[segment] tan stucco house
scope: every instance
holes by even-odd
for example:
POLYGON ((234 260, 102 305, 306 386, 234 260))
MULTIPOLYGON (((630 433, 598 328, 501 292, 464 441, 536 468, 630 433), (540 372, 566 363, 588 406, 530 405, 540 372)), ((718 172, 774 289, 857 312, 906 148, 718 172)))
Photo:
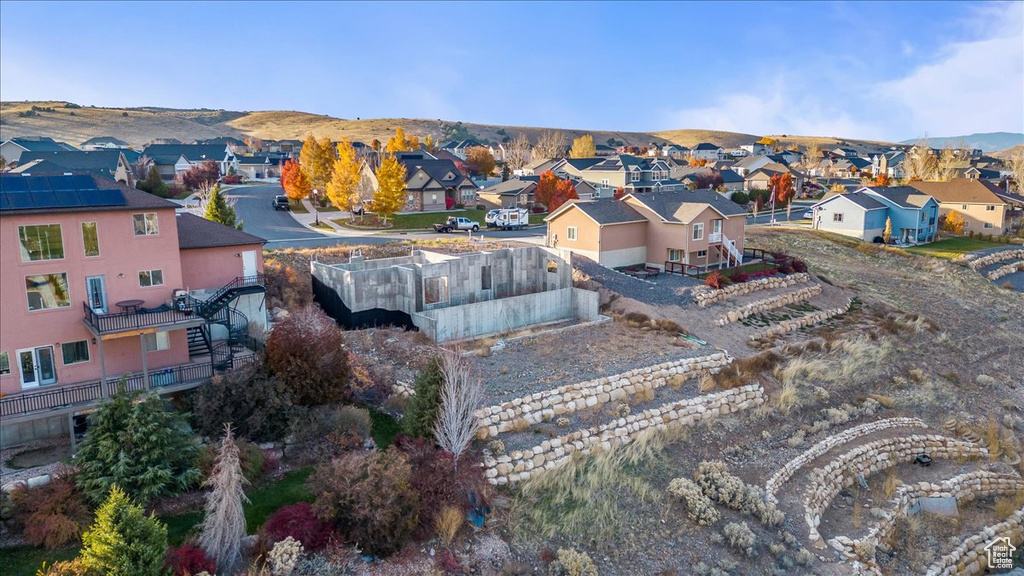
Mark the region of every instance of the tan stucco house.
POLYGON ((702 269, 726 267, 742 259, 746 210, 715 192, 707 190, 675 190, 626 195, 620 200, 573 200, 560 207, 547 217, 547 245, 584 256, 610 268, 640 264, 661 269, 691 266, 702 269))
POLYGON ((986 234, 1005 234, 1008 230, 1008 224, 1006 220, 1007 204, 997 196, 999 188, 985 179, 956 178, 946 182, 935 182, 913 181, 907 185, 934 198, 939 202, 939 215, 944 218, 950 211, 956 211, 965 218, 963 234, 967 235, 971 232, 986 234))

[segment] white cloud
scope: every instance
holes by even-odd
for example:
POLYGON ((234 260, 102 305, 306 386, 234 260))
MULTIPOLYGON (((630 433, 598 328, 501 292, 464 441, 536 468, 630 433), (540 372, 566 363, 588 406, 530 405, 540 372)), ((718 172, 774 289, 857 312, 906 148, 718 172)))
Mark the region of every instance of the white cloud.
POLYGON ((952 136, 979 132, 1024 130, 1024 4, 1013 3, 997 6, 987 6, 978 12, 976 20, 964 24, 971 29, 978 29, 978 18, 988 24, 984 38, 950 43, 939 49, 931 61, 918 67, 905 76, 880 84, 872 93, 880 110, 890 108, 886 115, 896 121, 904 116, 909 137, 926 133, 937 136, 952 136))

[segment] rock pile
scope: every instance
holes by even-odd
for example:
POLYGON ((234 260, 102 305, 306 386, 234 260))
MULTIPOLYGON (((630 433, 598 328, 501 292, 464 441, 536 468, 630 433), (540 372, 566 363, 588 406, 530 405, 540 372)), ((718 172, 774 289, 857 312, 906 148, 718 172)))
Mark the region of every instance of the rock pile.
POLYGON ((699 307, 706 307, 717 302, 763 290, 782 288, 809 281, 811 276, 807 273, 797 273, 789 275, 766 277, 742 283, 733 284, 717 290, 707 286, 698 286, 693 288, 691 293, 699 307))
POLYGON ((475 413, 478 423, 478 439, 483 440, 508 431, 514 431, 545 420, 550 421, 567 414, 626 398, 649 389, 653 390, 666 385, 672 380, 695 378, 706 372, 716 373, 733 360, 724 352, 716 352, 705 356, 687 358, 629 371, 624 373, 560 387, 518 398, 496 405, 479 409, 475 413))
POLYGON ((675 402, 615 420, 609 423, 573 432, 567 435, 544 441, 531 449, 513 451, 507 455, 495 456, 486 451, 484 459, 485 475, 491 484, 506 484, 528 479, 533 474, 563 466, 571 460, 576 453, 586 454, 596 449, 608 450, 631 441, 644 432, 678 426, 689 426, 706 419, 744 410, 763 404, 764 400, 764 389, 760 385, 752 384, 721 392, 675 402))
POLYGON ((847 312, 853 301, 851 299, 846 306, 820 311, 801 317, 783 321, 768 327, 762 331, 751 335, 749 340, 758 340, 787 333, 798 329, 822 322, 847 312))
POLYGON ((807 300, 821 293, 822 289, 820 285, 815 284, 793 292, 786 293, 749 303, 728 312, 715 321, 720 326, 741 320, 749 316, 807 300))
POLYGON ((971 260, 967 263, 971 268, 976 271, 998 262, 1015 259, 1024 259, 1024 249, 1009 249, 997 252, 971 260))

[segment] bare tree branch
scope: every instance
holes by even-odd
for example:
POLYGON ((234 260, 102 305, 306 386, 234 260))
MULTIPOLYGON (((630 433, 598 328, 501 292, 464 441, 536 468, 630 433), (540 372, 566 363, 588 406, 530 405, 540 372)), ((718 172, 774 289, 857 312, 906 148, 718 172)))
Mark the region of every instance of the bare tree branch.
POLYGON ((520 133, 512 140, 505 144, 505 162, 509 169, 514 171, 520 169, 526 165, 530 159, 531 145, 529 140, 524 133, 520 133))
POLYGON ((444 349, 441 353, 441 371, 444 379, 441 391, 441 405, 434 428, 435 438, 441 448, 454 455, 457 461, 465 451, 476 434, 477 422, 474 413, 483 400, 483 384, 479 376, 474 373, 471 359, 463 356, 456 350, 444 349))
POLYGON ((547 159, 564 157, 566 153, 567 143, 566 138, 563 133, 556 131, 545 131, 539 137, 537 143, 533 149, 533 158, 538 159, 542 158, 547 159))

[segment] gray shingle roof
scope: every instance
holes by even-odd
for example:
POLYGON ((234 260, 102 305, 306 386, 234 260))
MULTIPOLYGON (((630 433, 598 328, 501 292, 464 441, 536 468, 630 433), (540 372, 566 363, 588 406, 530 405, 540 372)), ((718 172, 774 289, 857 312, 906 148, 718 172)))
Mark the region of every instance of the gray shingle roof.
POLYGON ((174 163, 181 155, 191 162, 200 162, 208 160, 223 161, 227 153, 227 145, 217 144, 210 145, 198 144, 189 145, 183 144, 178 145, 172 144, 154 144, 145 148, 143 155, 152 158, 156 163, 161 164, 174 163))
POLYGON ((514 178, 497 184, 480 191, 481 193, 498 194, 508 196, 512 196, 519 195, 525 192, 529 193, 532 189, 536 187, 536 180, 532 181, 514 178))
POLYGON ((644 222, 647 220, 641 214, 621 201, 615 200, 570 200, 574 205, 588 216, 603 225, 636 222, 644 222))
POLYGON ((886 208, 886 205, 873 198, 869 195, 857 192, 841 194, 828 192, 822 200, 815 204, 815 206, 823 204, 835 198, 840 196, 857 205, 867 210, 886 208))
POLYGON ((398 161, 406 167, 406 179, 411 178, 415 173, 417 168, 421 168, 432 178, 446 187, 460 187, 465 185, 476 186, 472 181, 459 170, 453 161, 433 159, 429 160, 421 159, 413 159, 401 160, 398 161), (450 180, 444 180, 445 176, 449 171, 455 173, 455 178, 450 180))
POLYGON ((77 150, 77 148, 63 142, 59 142, 47 137, 29 138, 20 137, 10 139, 10 141, 29 151, 41 152, 48 151, 58 151, 77 150))
POLYGON ((262 238, 189 213, 178 213, 177 222, 177 230, 180 250, 242 245, 263 244, 267 242, 262 238))
MULTIPOLYGON (((115 181, 108 177, 81 171, 76 171, 72 174, 83 174, 91 177, 99 189, 119 189, 123 194, 126 201, 125 205, 76 207, 21 210, 0 210, 0 215, 19 215, 49 213, 101 212, 114 211, 136 211, 146 209, 175 209, 179 205, 156 196, 115 181)), ((0 174, 0 178, 24 178, 21 174, 8 173, 0 174)))
POLYGON ((89 139, 82 143, 83 146, 89 145, 112 144, 118 147, 126 147, 130 144, 124 141, 111 136, 97 136, 89 139))
POLYGON ((692 150, 717 150, 722 147, 715 144, 703 142, 696 145, 692 150))
POLYGON ((116 169, 120 158, 120 150, 71 151, 61 150, 59 151, 27 151, 22 154, 18 162, 22 165, 37 159, 42 159, 69 170, 103 170, 112 171, 116 169))
POLYGON ((908 186, 896 186, 892 187, 870 187, 869 189, 873 192, 904 208, 916 208, 923 207, 931 197, 912 187, 908 186))
MULTIPOLYGON (((682 222, 675 216, 685 204, 707 205, 712 207, 727 217, 741 215, 746 215, 746 209, 713 191, 700 189, 702 190, 681 190, 667 191, 638 194, 631 196, 636 200, 640 202, 667 221, 682 222)), ((685 210, 683 212, 693 212, 685 210)))

